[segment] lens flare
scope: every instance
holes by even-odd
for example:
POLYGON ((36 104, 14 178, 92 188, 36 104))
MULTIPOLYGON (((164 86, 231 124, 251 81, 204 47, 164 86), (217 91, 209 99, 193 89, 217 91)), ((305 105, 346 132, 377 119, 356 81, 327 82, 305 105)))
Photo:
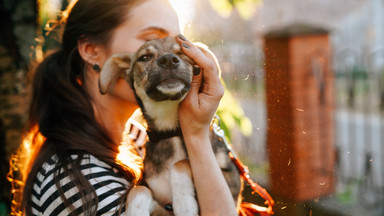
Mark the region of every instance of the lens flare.
POLYGON ((170 3, 176 12, 179 18, 180 28, 182 34, 184 30, 184 29, 191 21, 192 20, 195 13, 195 1, 193 0, 169 0, 170 3))

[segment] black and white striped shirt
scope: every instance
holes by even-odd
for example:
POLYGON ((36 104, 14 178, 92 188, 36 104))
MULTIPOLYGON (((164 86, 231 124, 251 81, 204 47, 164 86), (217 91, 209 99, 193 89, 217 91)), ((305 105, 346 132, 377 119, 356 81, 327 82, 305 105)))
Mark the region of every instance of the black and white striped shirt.
MULTIPOLYGON (((70 177, 61 172, 58 176, 60 180, 60 185, 66 198, 72 203, 76 210, 73 213, 64 203, 53 180, 53 175, 56 170, 57 156, 53 156, 51 159, 44 163, 37 174, 33 188, 32 195, 32 211, 33 215, 40 215, 61 216, 73 214, 76 215, 82 215, 82 202, 79 191, 74 185, 70 183, 70 177)), ((118 174, 117 170, 113 168, 109 165, 91 155, 85 155, 81 162, 81 170, 83 174, 94 188, 98 197, 98 204, 97 215, 117 215, 121 206, 121 199, 125 199, 122 196, 127 189, 130 183, 124 178, 118 174)), ((123 206, 121 211, 124 215, 125 206, 123 206)), ((75 159, 77 156, 73 154, 72 158, 75 159)))

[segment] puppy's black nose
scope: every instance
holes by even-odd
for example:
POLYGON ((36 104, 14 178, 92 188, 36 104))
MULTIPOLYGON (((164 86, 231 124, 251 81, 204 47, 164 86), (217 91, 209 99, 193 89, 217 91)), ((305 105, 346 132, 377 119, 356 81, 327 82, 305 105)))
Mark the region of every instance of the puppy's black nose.
POLYGON ((181 59, 180 61, 179 57, 173 54, 166 54, 157 59, 157 64, 161 67, 165 69, 173 69, 177 68, 180 63, 181 59))

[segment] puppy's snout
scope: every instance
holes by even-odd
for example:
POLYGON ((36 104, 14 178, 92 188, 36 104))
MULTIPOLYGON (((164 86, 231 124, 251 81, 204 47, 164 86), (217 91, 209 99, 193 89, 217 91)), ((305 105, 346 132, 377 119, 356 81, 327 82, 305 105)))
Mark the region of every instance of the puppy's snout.
POLYGON ((177 56, 173 54, 166 54, 157 59, 157 64, 161 67, 165 69, 173 69, 177 68, 181 61, 178 56, 177 56))

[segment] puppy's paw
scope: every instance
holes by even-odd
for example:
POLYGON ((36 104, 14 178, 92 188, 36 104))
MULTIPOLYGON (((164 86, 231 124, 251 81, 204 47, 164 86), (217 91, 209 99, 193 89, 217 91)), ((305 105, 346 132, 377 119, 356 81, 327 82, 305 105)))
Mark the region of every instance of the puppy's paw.
POLYGON ((126 205, 127 212, 129 216, 150 216, 151 208, 151 207, 153 200, 151 192, 149 189, 143 186, 137 186, 130 190, 127 198, 126 205))
POLYGON ((195 191, 191 172, 190 165, 188 160, 184 160, 176 163, 171 170, 171 177, 170 179, 171 183, 172 195, 173 207, 175 215, 195 216, 198 215, 198 204, 195 195, 195 191))
POLYGON ((165 216, 169 215, 168 211, 167 211, 154 200, 153 201, 152 193, 149 188, 142 186, 136 186, 129 192, 126 203, 127 215, 132 216, 165 216))

